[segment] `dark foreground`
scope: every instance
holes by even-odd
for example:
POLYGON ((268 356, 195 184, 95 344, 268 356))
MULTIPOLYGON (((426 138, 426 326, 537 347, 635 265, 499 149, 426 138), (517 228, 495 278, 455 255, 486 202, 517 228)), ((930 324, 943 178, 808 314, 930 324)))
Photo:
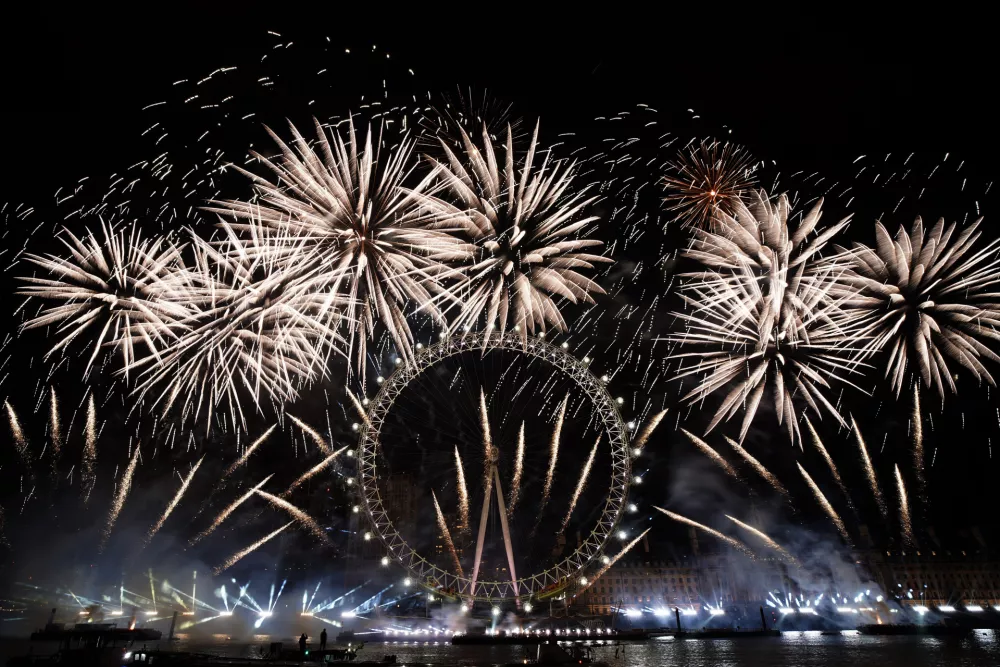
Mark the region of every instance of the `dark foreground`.
MULTIPOLYGON (((855 634, 821 635, 817 632, 783 633, 779 638, 755 638, 699 640, 677 640, 668 637, 627 645, 615 659, 615 646, 597 646, 596 657, 611 664, 641 667, 811 667, 848 665, 852 667, 928 667, 961 665, 965 667, 994 667, 1000 664, 1000 630, 978 630, 965 639, 919 636, 878 637, 855 634)), ((384 644, 369 643, 358 656, 358 660, 378 660, 385 654, 395 654, 401 665, 433 664, 437 665, 488 666, 519 662, 527 655, 528 647, 508 646, 453 646, 448 643, 389 642, 384 644)), ((204 653, 230 657, 249 657, 255 655, 261 644, 284 639, 286 645, 293 645, 293 639, 259 635, 251 642, 218 636, 186 638, 172 643, 159 642, 159 648, 204 653)), ((28 653, 28 639, 0 638, 0 658, 5 665, 8 658, 28 653)))

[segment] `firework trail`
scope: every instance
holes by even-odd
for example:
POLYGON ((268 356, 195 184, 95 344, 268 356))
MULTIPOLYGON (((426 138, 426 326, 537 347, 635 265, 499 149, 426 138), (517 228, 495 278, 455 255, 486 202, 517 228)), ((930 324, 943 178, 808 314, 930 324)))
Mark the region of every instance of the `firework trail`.
POLYGON ((28 453, 28 444, 22 428, 15 412, 9 401, 5 401, 4 405, 8 414, 10 428, 19 456, 26 467, 31 470, 31 462, 28 453))
POLYGON ((286 529, 295 522, 291 521, 254 543, 242 550, 234 554, 222 564, 214 569, 214 575, 218 575, 255 550, 272 539, 286 529))
POLYGON ((667 410, 663 410, 652 416, 648 422, 640 432, 633 443, 633 448, 641 448, 645 446, 654 431, 668 412, 667 410))
POLYGON ((63 442, 61 430, 61 424, 59 414, 59 408, 56 393, 54 387, 50 387, 50 428, 52 444, 52 473, 54 478, 57 473, 57 466, 63 442))
POLYGON ((449 530, 435 493, 432 489, 432 498, 436 514, 439 529, 449 551, 459 577, 464 577, 464 573, 453 541, 449 530))
POLYGON ((834 524, 847 544, 852 544, 851 539, 842 520, 828 500, 826 498, 818 486, 800 463, 797 463, 798 469, 812 491, 817 501, 834 524))
POLYGON ((282 509, 311 532, 317 539, 328 545, 333 546, 326 534, 314 519, 304 511, 287 501, 279 497, 262 490, 258 489, 254 492, 266 499, 278 508, 282 509))
POLYGON ((318 448, 328 456, 334 452, 321 435, 314 429, 305 423, 289 413, 285 413, 301 430, 312 438, 318 448))
POLYGON ((10 544, 6 536, 4 531, 5 519, 5 514, 2 505, 0 505, 0 544, 1 544, 9 548, 10 544))
POLYGON ((283 492, 281 497, 288 497, 294 490, 320 472, 329 465, 342 453, 347 449, 347 445, 331 453, 331 454, 318 464, 306 472, 294 482, 283 492))
POLYGON ((887 508, 878 484, 874 468, 868 453, 863 437, 853 417, 851 417, 851 424, 858 443, 866 476, 880 511, 883 517, 887 517, 887 508))
POLYGON ((273 475, 273 473, 266 477, 259 483, 237 499, 223 510, 216 518, 211 525, 193 538, 190 542, 192 546, 202 539, 206 537, 211 533, 229 516, 243 503, 247 500, 269 480, 273 475))
POLYGON ((107 522, 103 532, 98 551, 102 553, 117 519, 122 509, 128 493, 132 484, 132 480, 140 454, 140 445, 137 443, 131 460, 118 486, 118 489, 111 506, 107 522))
POLYGON ((921 411, 919 383, 914 382, 914 390, 912 411, 913 427, 913 448, 914 470, 917 481, 917 487, 918 495, 922 495, 926 484, 924 473, 924 452, 922 418, 921 411))
POLYGON ((523 421, 519 430, 516 451, 513 476, 511 484, 510 495, 508 505, 508 517, 513 516, 515 508, 520 496, 520 489, 523 473, 523 465, 525 449, 525 425, 523 421))
POLYGON ((741 521, 729 515, 725 515, 726 518, 745 530, 756 536, 770 548, 778 553, 789 562, 798 566, 798 561, 792 555, 769 536, 760 530, 741 521))
POLYGON ((578 594, 585 591, 603 576, 613 566, 636 545, 642 540, 651 529, 649 527, 626 545, 612 558, 599 569, 586 585, 581 588, 578 594))
POLYGON ((469 498, 462 460, 457 445, 454 451, 455 456, 457 483, 457 487, 459 499, 459 504, 460 520, 464 530, 469 530, 469 498))
POLYGON ((790 495, 786 488, 781 483, 770 471, 738 443, 727 436, 723 436, 726 441, 755 471, 777 491, 790 501, 790 495))
POLYGON ((543 489, 543 495, 541 505, 538 512, 539 519, 549 499, 554 477, 558 455, 562 428, 569 398, 568 392, 560 405, 554 428, 550 445, 550 459, 543 489))
POLYGON ((710 446, 705 442, 685 429, 680 429, 691 441, 695 446, 728 474, 735 479, 742 482, 742 479, 734 468, 719 454, 710 446))
POLYGON ((369 419, 367 413, 362 404, 357 398, 355 394, 348 388, 346 388, 346 392, 360 417, 366 424, 370 425, 369 419))
POLYGON ((901 472, 897 463, 895 467, 895 474, 899 498, 899 510, 901 529, 902 527, 904 541, 907 546, 914 546, 915 542, 906 490, 901 472))
POLYGON ((95 470, 97 454, 96 447, 97 434, 96 419, 96 409, 92 392, 88 398, 85 429, 85 440, 82 461, 82 477, 83 483, 82 487, 85 506, 89 501, 90 496, 96 483, 96 474, 95 470))
POLYGON ((838 486, 846 500, 849 507, 853 510, 854 506, 850 495, 846 486, 842 480, 837 467, 830 454, 821 441, 820 437, 807 416, 804 420, 811 435, 814 444, 826 463, 830 471, 835 482, 838 486))
POLYGON ((494 461, 494 456, 491 432, 488 416, 486 399, 484 391, 481 387, 480 398, 480 423, 483 434, 484 458, 484 486, 486 479, 490 477, 491 467, 494 461))
POLYGON ((246 462, 253 453, 273 432, 277 427, 276 423, 270 427, 267 431, 251 444, 237 460, 227 468, 222 477, 227 478, 240 466, 246 462))
POLYGON ((562 523, 559 533, 563 533, 566 528, 578 501, 585 487, 601 441, 601 437, 598 437, 583 468, 580 478, 572 496, 569 507, 562 523))
POLYGON ((179 503, 190 484, 194 476, 204 459, 204 454, 192 468, 163 514, 156 524, 152 527, 147 535, 145 543, 148 544, 162 527, 168 518, 179 503))
POLYGON ((683 516, 656 506, 652 507, 672 519, 679 522, 705 532, 731 546, 752 559, 756 558, 754 552, 745 544, 720 532, 683 516))

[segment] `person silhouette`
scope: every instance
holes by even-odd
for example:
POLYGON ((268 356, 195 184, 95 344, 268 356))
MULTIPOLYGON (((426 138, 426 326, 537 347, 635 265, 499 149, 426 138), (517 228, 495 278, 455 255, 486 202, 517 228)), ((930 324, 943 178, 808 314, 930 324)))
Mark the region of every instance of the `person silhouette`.
POLYGON ((304 653, 306 649, 307 635, 303 632, 299 639, 299 647, 301 652, 304 653))
POLYGON ((320 635, 320 650, 323 651, 326 649, 327 639, 327 631, 324 627, 320 635))

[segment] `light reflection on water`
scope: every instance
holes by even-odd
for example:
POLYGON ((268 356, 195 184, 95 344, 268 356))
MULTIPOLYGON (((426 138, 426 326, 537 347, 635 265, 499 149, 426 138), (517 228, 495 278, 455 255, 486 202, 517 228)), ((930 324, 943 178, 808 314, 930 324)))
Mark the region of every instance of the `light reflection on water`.
MULTIPOLYGON (((1000 631, 978 630, 971 636, 963 639, 928 637, 873 637, 850 633, 832 636, 813 631, 784 633, 780 638, 756 638, 701 640, 676 640, 667 636, 644 643, 626 644, 616 659, 614 646, 596 646, 596 657, 611 664, 644 667, 812 667, 846 666, 851 667, 954 667, 995 667, 1000 664, 1000 631)), ((380 660, 384 654, 396 654, 399 665, 428 663, 443 665, 488 666, 521 661, 535 651, 530 647, 499 646, 491 647, 454 647, 445 642, 410 642, 379 644, 369 643, 359 654, 359 660, 380 660)), ((178 642, 177 649, 209 652, 232 656, 250 656, 260 645, 238 641, 199 643, 193 637, 190 642, 178 642)), ((283 641, 286 647, 295 647, 296 639, 259 636, 264 641, 283 641)))
MULTIPOLYGON (((755 638, 700 640, 675 640, 668 636, 644 643, 625 644, 624 651, 608 645, 595 647, 597 658, 613 665, 644 667, 815 667, 843 666, 852 667, 995 667, 1000 664, 1000 631, 978 630, 971 636, 963 639, 928 637, 873 637, 852 633, 831 636, 812 631, 783 633, 780 638, 755 638)), ((534 653, 533 647, 502 646, 486 647, 454 647, 446 642, 401 641, 387 644, 368 643, 359 654, 359 660, 377 661, 387 654, 396 654, 398 664, 460 665, 464 667, 484 667, 522 661, 534 653)), ((173 643, 152 643, 146 648, 196 652, 231 657, 259 657, 261 647, 267 648, 272 641, 281 641, 286 648, 294 649, 298 639, 262 634, 255 635, 250 639, 207 634, 202 636, 186 636, 173 643)), ((4 658, 27 653, 27 641, 5 639, 2 643, 4 658)))

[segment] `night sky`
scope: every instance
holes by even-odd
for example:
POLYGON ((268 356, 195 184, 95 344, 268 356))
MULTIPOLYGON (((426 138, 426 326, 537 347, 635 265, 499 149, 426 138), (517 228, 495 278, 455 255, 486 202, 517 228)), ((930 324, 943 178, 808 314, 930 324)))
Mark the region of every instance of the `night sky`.
MULTIPOLYGON (((315 40, 327 35, 341 47, 364 49, 374 44, 391 53, 395 72, 416 71, 420 88, 440 92, 470 86, 513 104, 517 116, 542 119, 543 133, 579 132, 584 140, 594 118, 645 102, 684 124, 692 108, 711 126, 733 128, 732 137, 758 156, 797 169, 850 176, 850 164, 858 155, 894 152, 954 153, 969 161, 969 172, 990 181, 995 142, 991 47, 985 18, 973 15, 945 20, 934 17, 910 24, 881 20, 831 5, 827 14, 763 16, 747 5, 737 14, 709 5, 649 14, 635 10, 618 17, 576 8, 564 15, 534 16, 531 8, 499 6, 483 15, 428 4, 423 12, 405 17, 386 6, 371 16, 340 9, 317 11, 271 3, 176 3, 120 12, 76 8, 9 22, 2 47, 4 179, 1 201, 48 203, 56 189, 86 175, 104 175, 140 158, 133 140, 147 125, 138 108, 162 98, 175 80, 200 76, 217 67, 248 62, 274 42, 270 29, 289 39, 315 40)), ((992 521, 985 504, 996 468, 986 452, 986 422, 996 437, 995 401, 973 388, 949 402, 945 428, 950 435, 934 473, 937 489, 930 518, 937 523, 968 512, 970 524, 992 521), (977 415, 958 431, 964 409, 977 415)), ((346 110, 356 103, 358 87, 382 76, 376 69, 344 72, 343 92, 325 91, 324 110, 346 110)), ((768 446, 780 475, 794 476, 793 460, 781 463, 784 435, 768 446)), ((889 419, 875 408, 880 396, 858 414, 864 424, 882 424, 889 419)), ((313 98, 314 91, 292 89, 284 100, 290 105, 313 98)), ((671 461, 661 458, 652 473, 669 480, 671 461)), ((648 504, 665 502, 665 497, 645 489, 639 494, 648 504)), ((880 470, 886 490, 892 485, 888 467, 880 470)), ((308 117, 305 107, 288 115, 308 117)))

